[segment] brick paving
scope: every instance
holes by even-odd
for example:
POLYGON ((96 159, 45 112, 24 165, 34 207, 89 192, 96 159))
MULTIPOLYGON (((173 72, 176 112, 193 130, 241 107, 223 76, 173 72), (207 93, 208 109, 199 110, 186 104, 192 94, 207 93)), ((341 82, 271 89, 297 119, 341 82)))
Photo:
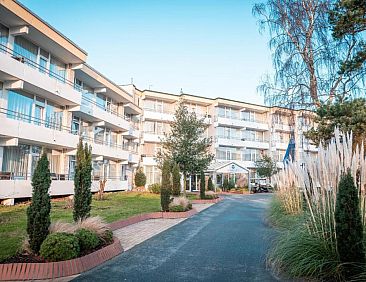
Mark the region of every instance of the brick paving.
MULTIPOLYGON (((187 218, 169 219, 160 218, 158 219, 153 219, 147 220, 118 229, 113 232, 115 237, 119 239, 124 250, 126 251, 139 244, 160 233, 180 223, 187 218)), ((211 206, 213 204, 193 204, 193 208, 200 212, 205 209, 211 206)))

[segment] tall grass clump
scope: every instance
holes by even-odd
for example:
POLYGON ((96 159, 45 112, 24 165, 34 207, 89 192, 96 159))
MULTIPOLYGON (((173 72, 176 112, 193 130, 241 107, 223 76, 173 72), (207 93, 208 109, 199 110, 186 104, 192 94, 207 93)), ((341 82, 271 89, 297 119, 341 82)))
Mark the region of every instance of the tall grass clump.
MULTIPOLYGON (((341 281, 348 278, 344 274, 347 268, 345 262, 340 259, 340 244, 337 248, 336 209, 341 177, 349 172, 354 187, 354 191, 358 201, 361 229, 365 231, 365 214, 366 160, 363 144, 352 146, 352 133, 344 134, 335 128, 334 137, 326 146, 320 144, 317 156, 308 155, 303 162, 295 161, 290 163, 281 171, 272 177, 276 190, 272 205, 270 209, 269 220, 275 225, 281 227, 273 247, 269 255, 269 262, 279 270, 287 273, 292 277, 304 277, 321 279, 325 278, 334 281, 341 281)), ((347 264, 354 263, 361 269, 365 269, 364 264, 360 267, 359 262, 348 260, 347 264)), ((347 241, 343 240, 342 247, 349 248, 347 241)))

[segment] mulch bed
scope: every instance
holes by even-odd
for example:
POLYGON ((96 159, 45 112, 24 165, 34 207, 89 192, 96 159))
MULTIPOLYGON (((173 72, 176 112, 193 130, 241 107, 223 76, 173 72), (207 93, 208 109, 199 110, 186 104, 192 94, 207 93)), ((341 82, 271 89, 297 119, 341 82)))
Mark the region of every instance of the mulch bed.
POLYGON ((24 253, 25 254, 18 254, 12 257, 6 259, 0 262, 0 264, 15 263, 44 263, 46 262, 42 257, 24 253))

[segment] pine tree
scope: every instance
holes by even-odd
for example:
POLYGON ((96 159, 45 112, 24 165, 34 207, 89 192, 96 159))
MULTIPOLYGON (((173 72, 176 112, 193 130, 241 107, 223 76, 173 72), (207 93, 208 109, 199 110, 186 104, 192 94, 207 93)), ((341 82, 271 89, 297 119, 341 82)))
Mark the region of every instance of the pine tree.
POLYGON ((143 171, 142 168, 139 168, 136 173, 135 176, 135 183, 136 187, 144 187, 146 184, 146 176, 143 171))
POLYGON ((35 254, 38 254, 42 243, 49 233, 50 217, 51 204, 50 201, 49 190, 51 183, 51 179, 49 167, 49 162, 47 158, 46 154, 43 154, 39 160, 36 167, 32 177, 32 186, 33 190, 31 203, 27 210, 27 232, 29 237, 29 241, 30 247, 35 254))
POLYGON ((181 191, 181 186, 180 179, 181 181, 179 166, 178 164, 174 164, 173 166, 172 175, 172 192, 173 196, 179 196, 181 191))
POLYGON ((189 112, 187 106, 183 105, 185 101, 181 100, 175 114, 174 121, 171 125, 171 131, 165 134, 164 138, 162 141, 162 151, 157 154, 157 159, 161 165, 166 159, 178 164, 183 175, 184 181, 184 194, 186 190, 187 177, 191 174, 199 173, 201 170, 205 170, 213 159, 214 155, 210 153, 210 148, 212 144, 212 138, 207 138, 205 132, 208 127, 203 118, 202 119, 198 118, 195 112, 189 112))
POLYGON ((200 178, 200 197, 201 199, 205 199, 206 198, 205 193, 205 175, 203 171, 201 171, 200 178))
POLYGON ((209 177, 208 182, 208 187, 207 187, 209 191, 214 191, 215 189, 213 182, 211 177, 209 177))
POLYGON ((346 175, 342 176, 339 184, 334 217, 335 215, 336 231, 336 243, 339 256, 341 262, 344 263, 344 274, 346 279, 351 277, 353 275, 357 274, 357 268, 348 263, 354 263, 365 264, 365 252, 363 244, 363 229, 359 204, 358 192, 351 174, 349 170, 346 175))
POLYGON ((162 174, 161 193, 161 203, 162 211, 169 211, 170 198, 172 186, 171 181, 170 162, 168 161, 164 161, 162 169, 162 174))
POLYGON ((92 195, 91 191, 92 175, 92 161, 91 148, 86 142, 84 147, 82 140, 80 139, 77 150, 76 157, 76 163, 74 181, 74 208, 73 215, 74 221, 82 220, 89 217, 91 208, 92 195))

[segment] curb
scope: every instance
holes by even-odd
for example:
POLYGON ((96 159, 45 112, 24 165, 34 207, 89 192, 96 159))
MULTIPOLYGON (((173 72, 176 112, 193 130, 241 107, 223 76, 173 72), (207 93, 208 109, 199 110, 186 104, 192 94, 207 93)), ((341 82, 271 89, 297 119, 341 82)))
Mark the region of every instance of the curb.
POLYGON ((212 203, 214 204, 219 202, 223 200, 223 198, 219 198, 221 197, 214 199, 203 199, 191 200, 192 204, 208 204, 212 203))
POLYGON ((131 217, 127 219, 114 222, 108 225, 109 228, 113 231, 145 220, 163 218, 168 219, 187 218, 192 216, 198 213, 196 209, 194 209, 194 208, 190 210, 185 212, 158 212, 148 213, 131 217))
POLYGON ((57 262, 41 263, 22 263, 0 264, 0 280, 30 280, 53 279, 75 275, 89 270, 107 261, 123 252, 122 247, 118 238, 114 237, 114 242, 111 244, 90 254, 75 259, 57 262))

